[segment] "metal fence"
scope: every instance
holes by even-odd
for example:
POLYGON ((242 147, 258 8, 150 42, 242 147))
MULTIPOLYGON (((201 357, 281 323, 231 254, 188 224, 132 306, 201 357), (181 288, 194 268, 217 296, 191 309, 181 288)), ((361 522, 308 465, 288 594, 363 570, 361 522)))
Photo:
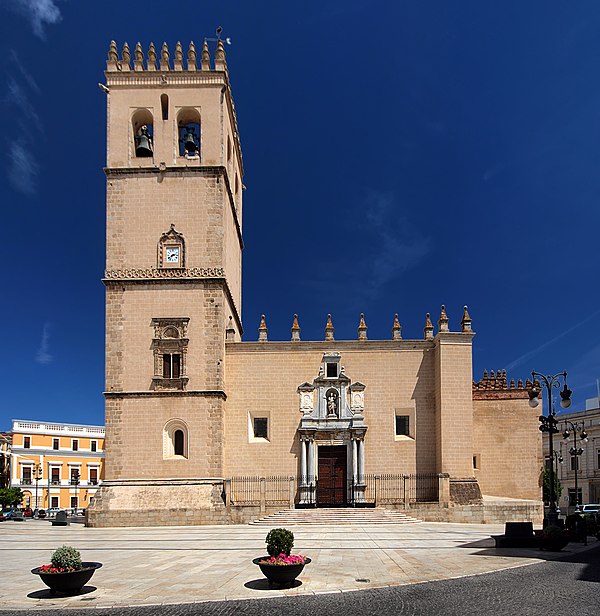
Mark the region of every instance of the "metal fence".
MULTIPOLYGON (((366 474, 361 482, 350 481, 347 486, 346 497, 341 499, 346 505, 398 505, 414 503, 439 502, 439 475, 435 473, 418 473, 416 474, 366 474)), ((233 505, 244 506, 289 506, 291 496, 298 503, 300 486, 305 486, 306 482, 300 477, 278 476, 242 476, 232 477, 230 481, 230 500, 233 505)), ((304 487, 304 498, 307 499, 307 489, 311 490, 312 497, 308 502, 318 505, 320 501, 319 496, 319 486, 317 481, 308 488, 304 487)))
MULTIPOLYGON (((419 473, 417 474, 369 474, 364 476, 364 497, 363 502, 367 503, 388 504, 404 504, 424 502, 439 502, 439 475, 434 473, 419 473)), ((357 484, 352 487, 355 495, 361 484, 357 484)))
POLYGON ((269 476, 265 477, 253 476, 231 477, 231 502, 235 505, 259 505, 262 503, 268 505, 288 505, 290 497, 290 477, 286 476, 269 476))

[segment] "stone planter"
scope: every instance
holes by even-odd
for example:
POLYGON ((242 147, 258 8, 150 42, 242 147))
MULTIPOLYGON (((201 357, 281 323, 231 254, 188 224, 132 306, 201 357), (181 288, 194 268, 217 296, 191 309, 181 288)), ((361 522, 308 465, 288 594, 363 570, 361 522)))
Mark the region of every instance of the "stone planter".
POLYGON ((255 558, 252 562, 260 567, 261 571, 268 581, 271 588, 274 584, 290 586, 301 573, 305 565, 310 563, 312 559, 305 557, 305 563, 286 565, 279 565, 259 562, 270 558, 268 555, 263 557, 255 558))
POLYGON ((51 573, 41 572, 39 567, 31 570, 31 573, 39 575, 41 579, 50 589, 50 594, 54 595, 58 592, 67 593, 74 593, 80 591, 83 587, 92 577, 96 569, 102 568, 102 563, 94 562, 82 562, 82 569, 57 573, 51 573))
POLYGON ((546 529, 536 533, 540 549, 548 551, 561 551, 571 540, 571 534, 566 530, 550 527, 554 530, 550 531, 546 529))

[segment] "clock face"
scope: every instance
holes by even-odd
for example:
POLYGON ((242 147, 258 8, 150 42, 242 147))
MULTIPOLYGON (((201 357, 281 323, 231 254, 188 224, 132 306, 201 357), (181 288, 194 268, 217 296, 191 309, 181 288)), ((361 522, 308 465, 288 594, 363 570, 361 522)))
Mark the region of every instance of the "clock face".
POLYGON ((178 263, 179 261, 179 251, 180 251, 179 247, 167 247, 166 250, 166 255, 165 255, 167 264, 168 263, 178 263))

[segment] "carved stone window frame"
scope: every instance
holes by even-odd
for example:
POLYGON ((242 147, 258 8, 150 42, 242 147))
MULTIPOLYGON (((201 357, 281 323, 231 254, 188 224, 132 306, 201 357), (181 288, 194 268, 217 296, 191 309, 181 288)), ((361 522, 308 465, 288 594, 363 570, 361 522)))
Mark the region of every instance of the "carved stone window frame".
POLYGON ((154 329, 154 335, 152 343, 152 347, 154 358, 154 373, 151 386, 151 390, 185 390, 189 379, 186 372, 188 343, 187 332, 189 317, 164 317, 162 318, 153 318, 151 324, 154 329), (180 371, 178 378, 166 378, 163 374, 163 363, 165 354, 180 354, 180 371))
POLYGON ((158 269, 181 269, 185 267, 185 241, 183 235, 176 230, 174 224, 171 223, 170 230, 163 234, 159 240, 157 251, 157 265, 158 269), (167 261, 167 251, 174 248, 178 248, 179 252, 179 259, 176 263, 167 261))

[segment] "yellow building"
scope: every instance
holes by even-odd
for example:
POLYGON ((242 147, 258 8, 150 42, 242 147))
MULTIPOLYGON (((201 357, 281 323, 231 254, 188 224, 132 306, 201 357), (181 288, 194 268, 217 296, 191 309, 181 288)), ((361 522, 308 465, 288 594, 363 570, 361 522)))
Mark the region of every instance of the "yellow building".
POLYGON ((10 487, 20 487, 24 494, 23 505, 38 508, 58 507, 63 508, 87 508, 100 483, 104 476, 104 450, 105 430, 103 426, 39 422, 35 421, 12 420, 11 477, 10 487))

